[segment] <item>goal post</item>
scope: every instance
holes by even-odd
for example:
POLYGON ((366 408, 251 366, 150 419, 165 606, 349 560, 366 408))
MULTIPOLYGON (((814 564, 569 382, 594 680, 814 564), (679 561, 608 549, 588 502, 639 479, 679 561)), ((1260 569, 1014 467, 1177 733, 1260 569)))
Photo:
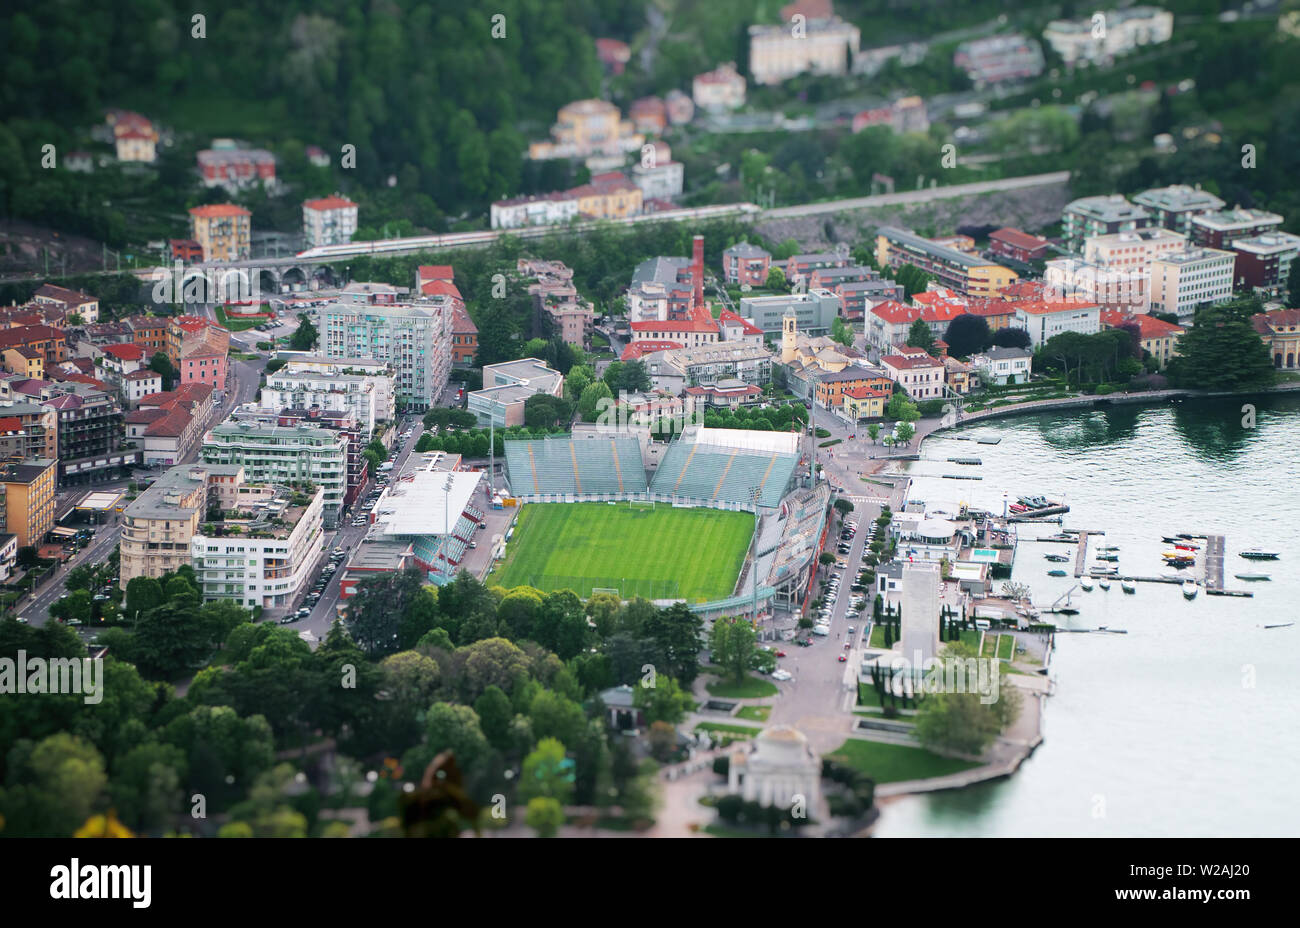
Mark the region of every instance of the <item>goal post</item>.
POLYGON ((648 510, 653 511, 655 508, 655 500, 638 500, 630 499, 627 501, 630 509, 648 510))

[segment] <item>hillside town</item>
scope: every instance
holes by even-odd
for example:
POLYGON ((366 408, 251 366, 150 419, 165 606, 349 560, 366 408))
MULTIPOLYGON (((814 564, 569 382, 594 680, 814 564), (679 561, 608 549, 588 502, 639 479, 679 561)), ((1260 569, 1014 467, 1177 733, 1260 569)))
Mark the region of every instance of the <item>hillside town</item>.
MULTIPOLYGON (((70 113, 49 164, 51 181, 13 170, 0 176, 0 837, 769 837, 1183 835, 1295 830, 1284 814, 1237 806, 1192 777, 1161 792, 1147 778, 1178 754, 1175 712, 1157 696, 1197 706, 1226 739, 1268 737, 1286 729, 1276 705, 1247 710, 1224 693, 1223 670, 1292 657, 1294 582, 1277 497, 1255 496, 1295 475, 1290 448, 1300 398, 1300 200, 1288 140, 1300 139, 1293 78, 1280 66, 1300 42, 1300 7, 1252 0, 1234 11, 1145 4, 891 11, 809 0, 738 17, 687 3, 598 5, 565 18, 510 6, 483 47, 478 13, 380 10, 284 20, 288 62, 241 83, 243 114, 194 114, 195 76, 238 70, 243 57, 155 69, 132 64, 124 81, 160 81, 153 92, 91 94, 70 113), (76 688, 27 689, 26 660, 77 667, 76 688), (1263 35, 1256 100, 1223 62, 1263 35), (438 61, 414 63, 408 45, 438 35, 438 61), (1201 823, 1179 810, 1228 802, 1201 823)), ((35 118, 28 112, 0 146, 26 156, 35 118)), ((52 12, 24 11, 16 35, 55 31, 52 12)), ((1206 762, 1208 782, 1244 777, 1232 761, 1206 762)), ((1250 780, 1261 807, 1277 808, 1276 784, 1250 780)))

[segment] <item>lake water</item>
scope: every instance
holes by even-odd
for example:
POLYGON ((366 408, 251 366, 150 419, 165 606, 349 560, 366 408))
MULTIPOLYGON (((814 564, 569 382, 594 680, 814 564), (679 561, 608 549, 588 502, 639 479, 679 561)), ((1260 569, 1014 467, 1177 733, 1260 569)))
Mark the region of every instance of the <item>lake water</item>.
MULTIPOLYGON (((1300 397, 1251 398, 1258 411, 1254 428, 1242 427, 1242 401, 1213 400, 998 420, 934 436, 923 443, 924 460, 911 464, 912 498, 953 512, 961 501, 1001 511, 1003 493, 1067 498, 1066 528, 1105 530, 1104 544, 1120 545, 1120 574, 1161 575, 1162 534, 1219 533, 1226 535, 1225 586, 1255 592, 1254 599, 1206 596, 1186 601, 1177 585, 1138 583, 1136 595, 1124 595, 1118 585, 1073 596, 1081 615, 1056 619, 1083 627, 1127 628, 1128 635, 1059 634, 1052 667, 1056 693, 1046 702, 1044 742, 1012 778, 959 791, 900 799, 885 806, 877 836, 1292 836, 1300 834, 1300 807, 1295 791, 1300 769, 1300 626, 1265 630, 1263 625, 1300 619, 1300 397), (1238 553, 1256 545, 1282 551, 1280 561, 1251 562, 1238 553), (1270 582, 1245 583, 1231 575, 1251 568, 1272 574, 1270 582), (954 439, 955 435, 1002 436, 998 446, 954 439), (946 463, 948 456, 980 456, 979 468, 946 463), (944 473, 982 474, 983 481, 942 479, 944 473)), ((1030 584, 1035 604, 1048 604, 1077 581, 1046 576, 1052 565, 1042 555, 1075 549, 1024 540, 1060 530, 1052 525, 1022 526, 1013 579, 1030 584)))

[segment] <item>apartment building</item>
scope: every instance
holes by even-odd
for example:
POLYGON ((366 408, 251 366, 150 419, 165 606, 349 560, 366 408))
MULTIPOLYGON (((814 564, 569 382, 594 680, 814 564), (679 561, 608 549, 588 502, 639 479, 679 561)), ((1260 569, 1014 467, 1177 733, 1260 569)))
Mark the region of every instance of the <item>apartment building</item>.
MULTIPOLYGON (((1231 248, 1235 255, 1235 277, 1237 285, 1240 289, 1250 288, 1270 296, 1280 296, 1287 288, 1290 274, 1300 248, 1300 237, 1283 232, 1276 232, 1232 241, 1231 248)), ((1300 294, 1290 294, 1294 298, 1300 294)))
POLYGON ((1029 331, 1033 348, 1039 348, 1054 336, 1066 332, 1075 332, 1081 334, 1094 334, 1100 330, 1100 309, 1098 305, 1076 300, 1026 300, 1015 303, 1015 326, 1029 331))
POLYGON ((589 183, 567 191, 578 199, 578 215, 584 219, 619 219, 641 214, 644 200, 642 189, 617 170, 593 175, 589 183))
POLYGON ((953 61, 955 66, 965 71, 977 88, 991 84, 1036 77, 1043 72, 1044 60, 1041 47, 1037 41, 1018 34, 992 36, 961 43, 955 51, 953 61))
POLYGON ((1192 234, 1192 221, 1194 217, 1222 210, 1225 202, 1207 191, 1185 185, 1173 185, 1150 189, 1137 194, 1132 199, 1133 203, 1148 210, 1154 219, 1154 224, 1191 238, 1192 234))
POLYGON ((20 325, 10 328, 0 330, 0 350, 23 347, 32 349, 42 354, 45 369, 50 369, 68 359, 68 352, 66 336, 63 330, 46 325, 20 325))
POLYGON ((377 378, 352 374, 330 374, 301 370, 290 371, 286 368, 269 375, 261 396, 261 406, 271 409, 297 408, 344 412, 355 416, 367 443, 374 433, 375 423, 379 421, 376 382, 377 378))
POLYGON ((759 287, 765 285, 771 266, 771 254, 759 246, 746 242, 740 242, 723 250, 723 276, 726 283, 759 287))
POLYGON ((282 375, 307 374, 330 377, 338 375, 351 375, 363 377, 371 384, 374 395, 376 421, 390 421, 396 417, 395 378, 391 367, 387 362, 361 358, 329 358, 302 352, 280 351, 276 356, 287 361, 286 365, 277 373, 282 375))
POLYGON ((755 83, 762 85, 778 84, 799 74, 842 75, 849 73, 853 59, 859 54, 861 34, 857 26, 832 15, 826 18, 807 18, 797 29, 789 22, 778 25, 753 25, 749 27, 749 71, 755 83))
POLYGON ((569 191, 556 191, 547 193, 521 196, 494 201, 490 208, 490 224, 492 229, 509 229, 543 225, 561 224, 577 218, 579 210, 579 199, 569 191))
POLYGON ((1106 64, 1123 55, 1145 46, 1170 41, 1173 29, 1173 13, 1150 6, 1136 6, 1123 10, 1110 10, 1102 13, 1101 30, 1097 29, 1093 17, 1075 20, 1055 20, 1049 23, 1044 32, 1044 38, 1067 65, 1088 64, 1106 64))
POLYGON ((83 324, 93 324, 99 320, 99 299, 76 290, 45 283, 32 295, 35 302, 62 308, 65 316, 77 316, 83 324))
POLYGON ((882 351, 890 351, 906 344, 912 325, 918 320, 925 322, 934 338, 941 339, 954 319, 970 313, 969 307, 962 301, 938 301, 911 306, 890 299, 872 307, 864 316, 864 333, 869 344, 882 351))
POLYGON ((476 357, 478 349, 478 331, 477 327, 463 306, 458 306, 453 309, 452 332, 452 361, 456 364, 472 365, 476 357))
POLYGON ((120 451, 124 432, 122 407, 116 396, 104 390, 81 384, 67 384, 68 391, 45 401, 45 405, 56 411, 58 419, 58 461, 61 481, 66 484, 78 483, 113 475, 121 469, 139 461, 139 452, 135 450, 120 451))
POLYGON ((312 484, 323 490, 323 515, 327 528, 337 527, 347 491, 348 438, 345 434, 305 424, 297 427, 262 426, 246 422, 226 422, 210 430, 204 437, 200 454, 205 463, 243 466, 250 480, 300 486, 312 484))
POLYGON ((316 311, 320 350, 328 358, 340 359, 363 358, 383 362, 393 369, 396 401, 414 410, 423 411, 436 401, 446 387, 452 360, 451 348, 453 300, 445 296, 430 296, 392 305, 332 303, 316 311))
POLYGON ((234 204, 214 204, 190 208, 189 213, 191 220, 191 238, 200 244, 205 261, 234 261, 248 259, 251 254, 251 212, 234 204))
POLYGON ((567 104, 558 111, 556 123, 551 127, 552 140, 530 143, 528 157, 532 160, 546 160, 560 158, 589 158, 593 156, 616 156, 620 159, 629 153, 640 149, 645 136, 636 132, 632 122, 623 118, 617 106, 602 100, 588 99, 567 104))
POLYGON ((25 437, 23 444, 25 448, 24 452, 16 456, 58 460, 58 414, 56 410, 42 404, 19 399, 9 398, 0 403, 0 415, 8 419, 16 419, 25 437))
POLYGON ((304 239, 309 247, 349 243, 357 228, 358 220, 358 204, 336 194, 329 197, 306 200, 303 204, 303 217, 304 239))
POLYGON ((0 523, 3 532, 16 535, 18 548, 41 544, 55 522, 57 472, 58 468, 56 460, 41 458, 29 458, 19 462, 0 462, 0 523))
POLYGON ((1146 228, 1154 224, 1153 216, 1145 208, 1131 203, 1122 196, 1117 194, 1082 198, 1068 203, 1062 213, 1063 243, 1070 252, 1081 252, 1087 238, 1146 228))
POLYGON ((1019 278, 1015 272, 981 257, 936 244, 911 232, 887 226, 879 228, 876 243, 876 266, 898 268, 905 264, 911 264, 932 275, 939 284, 960 294, 981 297, 994 297, 1019 278))
POLYGON ((1096 303, 1108 309, 1122 309, 1140 313, 1148 312, 1150 302, 1149 267, 1135 272, 1129 269, 1105 267, 1073 258, 1062 258, 1046 261, 1044 279, 1052 299, 1075 299, 1096 303))
POLYGON ((1046 256, 1050 243, 1047 239, 1029 234, 1013 227, 1004 227, 989 234, 989 249, 993 254, 1024 263, 1040 260, 1046 256))
POLYGON ((793 314, 800 332, 811 336, 828 335, 840 309, 840 299, 833 291, 817 288, 804 293, 753 297, 742 297, 738 313, 769 336, 782 334, 784 325, 784 319, 787 314, 793 314))
POLYGON ((223 186, 230 190, 235 190, 259 183, 267 187, 274 186, 276 178, 276 164, 274 156, 268 151, 260 149, 243 149, 232 147, 218 147, 214 144, 214 149, 198 151, 197 164, 205 187, 223 186))
POLYGON ((1186 249, 1187 236, 1160 227, 1141 229, 1086 238, 1083 257, 1084 262, 1111 269, 1140 274, 1149 273, 1152 260, 1165 255, 1176 254, 1186 249))
POLYGON ((771 382, 772 355, 763 345, 724 343, 694 348, 677 348, 653 351, 644 355, 642 359, 653 388, 679 395, 688 387, 734 381, 761 387, 771 382))
POLYGON ((683 192, 684 182, 684 166, 672 159, 671 147, 661 141, 656 141, 642 150, 641 158, 633 167, 631 173, 631 181, 642 193, 642 210, 648 201, 656 199, 670 200, 678 196, 683 192))
POLYGON ((1235 208, 1195 216, 1192 220, 1192 237, 1196 245, 1216 249, 1227 249, 1238 239, 1251 238, 1280 230, 1283 220, 1281 215, 1263 210, 1255 209, 1235 208))
POLYGON ((1195 248, 1181 253, 1162 256, 1152 262, 1150 311, 1176 315, 1180 326, 1192 325, 1197 308, 1201 305, 1223 302, 1232 298, 1234 274, 1234 253, 1211 248, 1195 248))
POLYGON ((218 522, 204 522, 190 540, 191 561, 205 601, 230 600, 248 608, 285 609, 293 605, 299 592, 308 585, 324 547, 323 490, 319 487, 307 494, 285 487, 266 486, 260 494, 247 493, 238 507, 218 522))

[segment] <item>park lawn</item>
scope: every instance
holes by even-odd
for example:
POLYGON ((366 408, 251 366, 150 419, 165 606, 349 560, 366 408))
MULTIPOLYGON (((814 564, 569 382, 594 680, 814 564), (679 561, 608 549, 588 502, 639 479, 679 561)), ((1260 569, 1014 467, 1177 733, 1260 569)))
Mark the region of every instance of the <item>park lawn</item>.
POLYGON ((694 731, 701 731, 716 732, 747 737, 752 737, 760 733, 761 729, 753 727, 710 722, 703 722, 696 725, 694 731))
POLYGON ((713 681, 707 684, 707 690, 713 697, 734 699, 751 698, 760 698, 776 695, 779 691, 774 684, 748 675, 740 684, 736 684, 729 680, 723 680, 713 681))
POLYGON ((962 629, 960 632, 960 642, 977 650, 980 648, 982 631, 978 629, 962 629))
POLYGON ((1009 661, 1014 660, 1015 636, 1007 634, 1003 634, 998 637, 996 656, 1000 659, 1009 661))
POLYGON ((869 642, 869 647, 884 650, 888 648, 885 642, 885 626, 882 624, 873 624, 871 630, 869 642))
POLYGON ((748 548, 753 528, 752 515, 699 508, 681 509, 661 504, 652 509, 630 507, 627 503, 535 503, 523 506, 505 557, 488 577, 487 584, 508 587, 527 585, 547 592, 567 588, 587 599, 595 588, 617 589, 623 598, 676 599, 699 603, 731 596, 748 548))
POLYGON ((744 706, 740 708, 736 714, 737 717, 749 720, 763 722, 767 721, 771 711, 771 706, 761 705, 759 706, 744 706))
POLYGON ((976 763, 937 755, 918 747, 852 739, 847 739, 830 757, 863 772, 879 783, 885 783, 944 776, 980 766, 976 763))
POLYGON ((230 331, 235 332, 244 331, 255 327, 268 321, 268 317, 258 316, 248 319, 233 318, 228 317, 221 306, 216 306, 215 311, 219 323, 230 331))

